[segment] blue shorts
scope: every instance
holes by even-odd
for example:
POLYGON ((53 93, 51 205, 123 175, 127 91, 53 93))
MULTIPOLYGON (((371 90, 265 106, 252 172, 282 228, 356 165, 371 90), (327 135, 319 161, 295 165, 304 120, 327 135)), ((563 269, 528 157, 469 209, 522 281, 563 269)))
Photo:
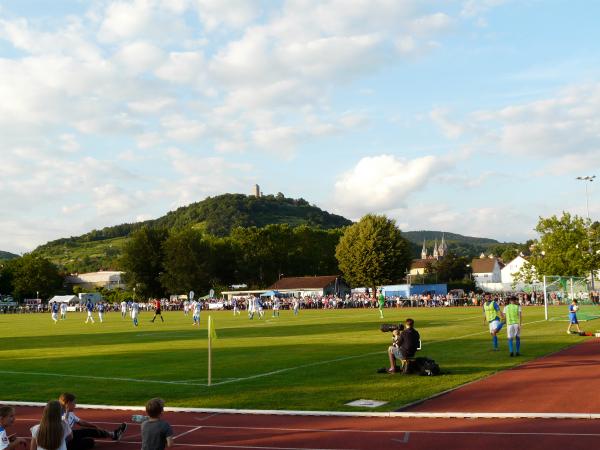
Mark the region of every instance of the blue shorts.
POLYGON ((573 324, 578 324, 578 320, 576 314, 570 314, 570 323, 573 324))

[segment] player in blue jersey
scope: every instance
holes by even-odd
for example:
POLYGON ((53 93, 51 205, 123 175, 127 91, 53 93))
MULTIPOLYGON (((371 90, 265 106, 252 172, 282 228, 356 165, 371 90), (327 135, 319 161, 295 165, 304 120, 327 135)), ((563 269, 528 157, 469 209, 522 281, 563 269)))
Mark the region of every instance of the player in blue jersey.
POLYGON ((93 316, 94 305, 91 300, 88 300, 85 306, 87 311, 87 317, 85 323, 87 323, 91 320, 92 323, 95 323, 93 316))
POLYGON ((571 304, 569 306, 569 324, 567 330, 567 334, 571 334, 571 329, 574 324, 578 333, 582 333, 581 332, 579 325, 577 316, 577 312, 579 308, 577 300, 573 299, 571 304))
POLYGON ((498 340, 497 333, 502 329, 504 316, 497 302, 491 298, 491 293, 485 293, 484 296, 485 300, 483 304, 484 325, 488 324, 490 333, 492 336, 493 348, 494 352, 498 350, 498 340))
POLYGON ((57 323, 58 319, 59 306, 57 302, 53 302, 51 305, 51 317, 55 324, 57 323))

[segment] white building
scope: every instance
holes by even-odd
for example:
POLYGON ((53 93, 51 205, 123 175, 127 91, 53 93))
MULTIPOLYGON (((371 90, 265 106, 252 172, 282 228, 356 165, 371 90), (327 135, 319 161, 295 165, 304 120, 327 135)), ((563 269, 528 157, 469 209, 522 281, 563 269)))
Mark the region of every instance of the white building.
MULTIPOLYGON (((530 264, 523 256, 519 255, 504 266, 501 270, 501 282, 504 284, 513 284, 515 281, 515 276, 524 266, 530 264)), ((531 269, 535 272, 535 268, 531 269)))
POLYGON ((78 286, 84 289, 93 289, 97 287, 101 287, 109 289, 113 289, 120 288, 124 289, 126 286, 123 280, 123 276, 124 272, 118 271, 100 271, 98 272, 94 272, 67 276, 65 281, 67 285, 78 286))
POLYGON ((501 269, 502 267, 500 261, 494 257, 486 257, 473 259, 471 263, 473 280, 479 286, 485 283, 500 283, 502 279, 501 276, 501 269))

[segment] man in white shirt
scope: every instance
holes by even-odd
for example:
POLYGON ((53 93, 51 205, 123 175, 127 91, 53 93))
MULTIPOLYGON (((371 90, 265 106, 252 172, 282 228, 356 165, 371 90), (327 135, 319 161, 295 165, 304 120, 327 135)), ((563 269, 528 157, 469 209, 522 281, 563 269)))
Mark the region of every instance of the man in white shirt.
POLYGON ((125 319, 127 311, 127 304, 125 300, 123 300, 120 304, 121 313, 122 317, 122 319, 125 319))

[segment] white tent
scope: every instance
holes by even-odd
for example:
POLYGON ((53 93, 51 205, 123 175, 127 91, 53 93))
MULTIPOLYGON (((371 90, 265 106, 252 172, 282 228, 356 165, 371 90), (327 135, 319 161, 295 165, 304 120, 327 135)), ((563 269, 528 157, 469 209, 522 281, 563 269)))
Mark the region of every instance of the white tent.
POLYGON ((49 301, 49 303, 66 303, 70 305, 75 305, 80 303, 80 299, 77 296, 73 295, 60 295, 52 297, 49 301))

